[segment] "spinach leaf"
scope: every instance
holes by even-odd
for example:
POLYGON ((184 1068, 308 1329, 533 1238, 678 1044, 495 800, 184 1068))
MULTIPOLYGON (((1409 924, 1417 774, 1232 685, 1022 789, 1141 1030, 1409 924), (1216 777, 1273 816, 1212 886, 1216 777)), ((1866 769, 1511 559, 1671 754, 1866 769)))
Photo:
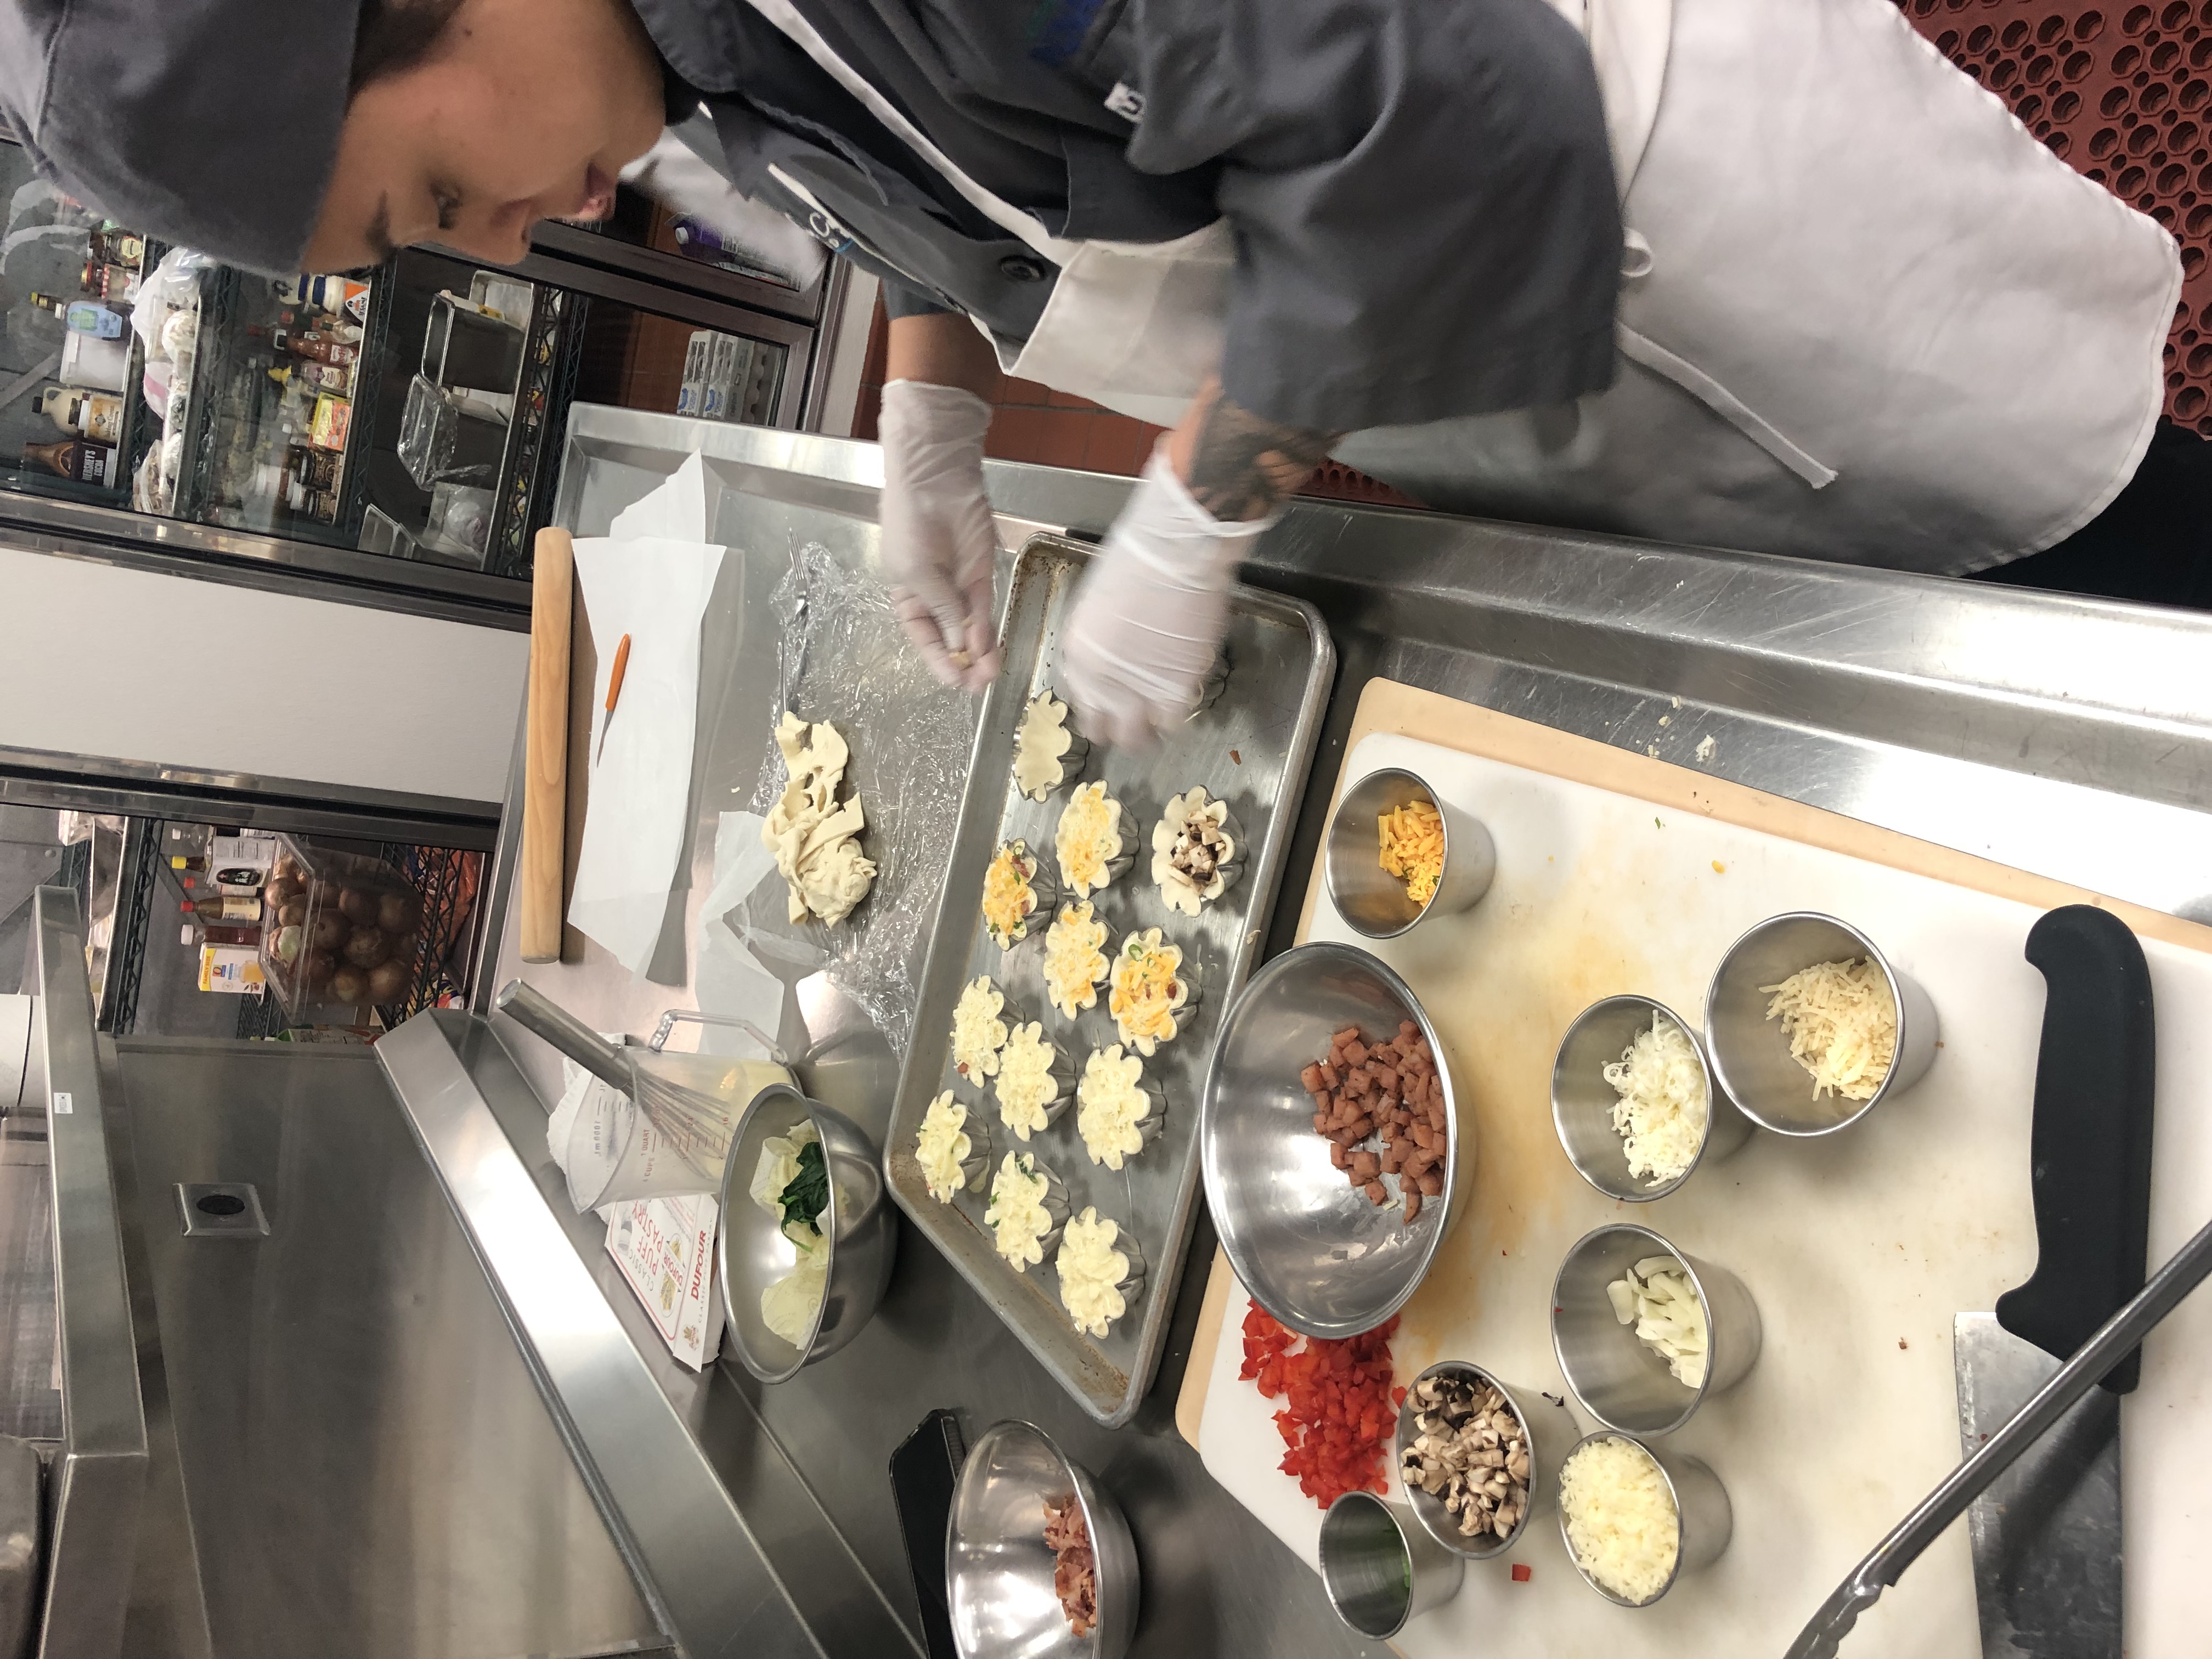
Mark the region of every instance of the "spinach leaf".
POLYGON ((805 1224, 818 1234, 820 1230, 815 1220, 829 1205, 828 1176, 821 1144, 811 1141, 800 1149, 798 1158, 799 1172, 784 1188, 778 1198, 786 1227, 794 1221, 805 1224))

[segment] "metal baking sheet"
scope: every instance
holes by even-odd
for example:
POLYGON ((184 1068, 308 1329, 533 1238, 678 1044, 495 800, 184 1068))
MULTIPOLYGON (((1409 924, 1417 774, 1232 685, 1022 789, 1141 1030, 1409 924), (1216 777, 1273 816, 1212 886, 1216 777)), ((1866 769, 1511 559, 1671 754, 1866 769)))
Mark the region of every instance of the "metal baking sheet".
POLYGON ((1004 629, 1005 667, 987 697, 885 1148, 885 1173, 898 1203, 1044 1365, 1102 1425, 1116 1427, 1133 1416, 1159 1361, 1200 1188, 1196 1125, 1204 1072, 1223 1012, 1249 976, 1271 911, 1334 672, 1334 651, 1322 617, 1304 602, 1243 586, 1233 591, 1223 694, 1187 727, 1146 752, 1124 752, 1096 743, 1081 775, 1123 803, 1138 862, 1093 902, 1111 930, 1109 954, 1131 928, 1158 927, 1203 968, 1201 1007, 1145 1066, 1166 1098, 1163 1134, 1115 1172, 1089 1161, 1071 1108, 1024 1146, 999 1121, 995 1097, 954 1077, 950 1055, 951 1015, 964 984, 985 974, 1006 994, 1006 1018, 1038 1019, 1080 1067, 1091 1052, 1117 1041, 1104 998, 1072 1023, 1050 1006, 1042 985, 1039 939, 1003 956, 981 925, 983 874, 998 844, 1019 836, 1049 857, 1066 789, 1037 804, 1012 786, 1015 732, 1032 695, 1055 684, 1060 634, 1089 550, 1079 543, 1040 535, 1025 546, 1014 564, 1004 629), (1011 1147, 1031 1152, 1066 1183, 1073 1214, 1093 1204, 1136 1237, 1148 1266, 1143 1292, 1102 1340, 1079 1333, 1060 1305, 1051 1259, 1019 1273, 1000 1257, 982 1222, 989 1186, 942 1205, 929 1197, 913 1148, 928 1102, 948 1087, 993 1130, 993 1170, 1011 1147), (1168 797, 1198 785, 1228 800, 1252 851, 1244 877, 1194 920, 1168 908, 1150 877, 1150 836, 1168 797))

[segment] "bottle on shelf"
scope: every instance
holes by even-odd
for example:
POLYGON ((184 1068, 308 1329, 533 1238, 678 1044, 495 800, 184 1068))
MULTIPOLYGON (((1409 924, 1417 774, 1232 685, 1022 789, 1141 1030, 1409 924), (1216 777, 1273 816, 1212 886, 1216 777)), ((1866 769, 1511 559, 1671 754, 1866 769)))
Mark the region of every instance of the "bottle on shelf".
POLYGON ((210 901, 185 900, 179 905, 187 933, 198 935, 195 942, 213 945, 258 945, 261 934, 258 906, 254 908, 254 920, 250 922, 235 920, 228 905, 216 906, 210 901))
POLYGON ((61 319, 69 330, 105 339, 120 339, 127 326, 127 320, 120 312, 91 299, 65 300, 35 291, 29 295, 32 303, 61 319))
POLYGON ((112 445, 85 439, 75 439, 45 444, 26 443, 23 451, 25 465, 40 466, 61 477, 78 482, 106 487, 113 484, 115 448, 112 445))
POLYGON ((227 892, 220 890, 195 889, 191 896, 181 902, 184 910, 198 915, 202 921, 254 922, 259 920, 263 905, 258 892, 227 892))
POLYGON ((344 367, 353 365, 359 356, 356 344, 314 333, 279 332, 276 337, 278 349, 312 362, 344 367))
POLYGON ((111 445, 120 442, 125 410, 124 398, 114 393, 62 386, 50 386, 42 392, 40 407, 65 436, 87 438, 111 445))
POLYGON ((137 272, 122 265, 94 262, 87 263, 81 274, 80 287, 83 292, 112 306, 128 307, 137 298, 141 281, 137 272))
POLYGON ((143 238, 138 233, 122 228, 110 220, 91 233, 88 239, 88 251, 96 262, 143 268, 145 250, 143 238))

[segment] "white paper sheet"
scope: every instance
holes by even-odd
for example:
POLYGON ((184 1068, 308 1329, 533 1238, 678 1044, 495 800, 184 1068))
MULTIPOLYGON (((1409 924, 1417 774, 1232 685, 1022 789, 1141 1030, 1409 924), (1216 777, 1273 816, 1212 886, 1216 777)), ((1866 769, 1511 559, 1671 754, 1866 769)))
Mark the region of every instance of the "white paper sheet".
POLYGON ((661 539, 702 543, 707 541, 707 492, 703 458, 694 453, 665 482, 619 513, 612 521, 609 538, 617 541, 661 539))
MULTIPOLYGON (((775 871, 774 854, 759 841, 763 818, 752 812, 725 812, 720 815, 715 846, 714 884, 702 909, 700 947, 695 977, 698 1007, 706 1013, 746 1018, 773 1040, 779 1035, 786 993, 784 982, 764 967, 724 917, 775 871)), ((714 1054, 751 1054, 758 1047, 738 1029, 707 1025, 701 1030, 700 1050, 714 1054)))
POLYGON ((684 840, 696 735, 702 622, 725 550, 698 541, 647 538, 627 540, 590 538, 574 544, 575 566, 598 656, 586 820, 568 920, 636 974, 643 974, 659 934, 684 840), (619 641, 627 634, 632 641, 623 686, 613 715, 605 711, 605 690, 619 641))

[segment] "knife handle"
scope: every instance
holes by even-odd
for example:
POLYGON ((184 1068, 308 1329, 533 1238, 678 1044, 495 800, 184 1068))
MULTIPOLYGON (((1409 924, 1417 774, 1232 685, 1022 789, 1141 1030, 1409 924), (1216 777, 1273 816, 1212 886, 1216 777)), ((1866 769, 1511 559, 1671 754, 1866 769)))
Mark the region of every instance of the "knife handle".
MULTIPOLYGON (((2155 1028, 2149 973, 2141 946, 2130 929, 2110 912, 2075 904, 2048 912, 2031 928, 2025 954, 2046 979, 2047 991, 2034 1093, 2032 1137, 2032 1194, 2039 1250, 2036 1271, 2026 1283, 1998 1297, 1995 1314, 2001 1327, 2063 1360, 2145 1285, 2155 1063, 2155 1028)), ((2115 1395, 2131 1392, 2140 1378, 2139 1348, 2116 1364, 2100 1382, 2115 1395)))

